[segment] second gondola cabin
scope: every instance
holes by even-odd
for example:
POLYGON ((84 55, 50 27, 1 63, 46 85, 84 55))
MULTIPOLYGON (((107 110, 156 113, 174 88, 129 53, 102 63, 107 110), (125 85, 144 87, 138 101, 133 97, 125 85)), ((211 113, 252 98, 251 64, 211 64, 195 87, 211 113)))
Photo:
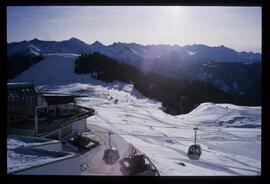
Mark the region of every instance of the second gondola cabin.
POLYGON ((202 153, 201 145, 200 147, 199 143, 198 145, 196 141, 197 139, 197 132, 198 128, 196 127, 194 128, 193 128, 195 132, 195 135, 194 144, 189 147, 187 155, 190 158, 188 159, 194 160, 198 160, 200 157, 202 153))

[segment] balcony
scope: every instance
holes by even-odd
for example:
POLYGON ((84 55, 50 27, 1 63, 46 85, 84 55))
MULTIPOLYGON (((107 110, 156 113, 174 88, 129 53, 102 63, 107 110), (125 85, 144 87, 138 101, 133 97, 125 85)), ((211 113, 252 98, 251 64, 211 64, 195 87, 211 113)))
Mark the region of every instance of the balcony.
POLYGON ((13 133, 23 135, 36 136, 40 136, 38 137, 44 136, 58 129, 63 128, 75 122, 88 117, 94 115, 94 110, 92 109, 80 106, 76 106, 76 110, 67 114, 63 115, 47 116, 45 120, 44 117, 40 120, 38 120, 38 126, 37 133, 36 135, 35 129, 35 125, 34 118, 30 119, 19 120, 15 121, 11 121, 10 126, 10 133, 13 133))

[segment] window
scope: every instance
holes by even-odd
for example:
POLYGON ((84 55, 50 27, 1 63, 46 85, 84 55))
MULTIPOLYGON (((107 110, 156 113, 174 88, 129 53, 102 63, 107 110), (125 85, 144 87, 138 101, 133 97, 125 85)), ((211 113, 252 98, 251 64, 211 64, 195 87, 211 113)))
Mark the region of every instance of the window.
POLYGON ((56 113, 57 115, 61 115, 61 106, 62 105, 58 104, 56 106, 56 113))
POLYGON ((62 112, 66 114, 68 111, 68 104, 62 104, 62 109, 63 111, 62 112))
POLYGON ((74 103, 69 103, 68 106, 69 106, 69 110, 70 112, 74 112, 74 103))
POLYGON ((54 115, 54 105, 49 105, 48 108, 48 115, 54 115))
POLYGON ((37 110, 38 116, 39 117, 46 117, 47 115, 47 108, 41 108, 37 110))

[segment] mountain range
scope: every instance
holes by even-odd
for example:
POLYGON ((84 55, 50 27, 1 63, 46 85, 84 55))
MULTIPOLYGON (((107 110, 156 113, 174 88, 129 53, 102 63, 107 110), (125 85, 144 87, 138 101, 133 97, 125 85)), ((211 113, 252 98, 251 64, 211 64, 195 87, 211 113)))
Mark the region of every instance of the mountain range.
POLYGON ((68 40, 60 41, 43 41, 35 38, 35 39, 29 41, 15 42, 8 44, 8 49, 7 55, 9 56, 15 54, 29 52, 31 49, 39 52, 43 54, 52 53, 65 53, 84 54, 88 53, 99 52, 110 57, 117 59, 123 62, 136 63, 136 61, 149 60, 153 60, 155 61, 173 59, 177 61, 182 63, 190 61, 199 60, 203 60, 219 62, 232 62, 251 63, 261 61, 261 53, 245 52, 238 52, 232 49, 228 48, 224 46, 212 47, 202 44, 186 45, 182 47, 178 45, 166 45, 162 44, 156 45, 144 45, 133 43, 126 43, 116 42, 112 44, 107 46, 96 40, 93 44, 88 44, 76 38, 72 38, 68 40))
MULTIPOLYGON (((217 86, 224 91, 229 92, 235 95, 242 95, 246 93, 254 93, 246 90, 255 89, 260 89, 261 71, 261 53, 245 52, 238 52, 230 48, 223 46, 212 47, 201 44, 197 44, 181 46, 177 45, 166 45, 162 44, 154 45, 143 45, 135 43, 125 43, 117 42, 107 46, 98 41, 91 44, 88 44, 76 38, 72 38, 68 40, 60 41, 43 41, 35 38, 34 40, 8 43, 7 48, 7 56, 9 57, 20 54, 30 54, 37 55, 41 54, 58 53, 89 54, 97 52, 117 60, 119 63, 126 63, 134 66, 145 72, 152 72, 176 79, 201 80, 209 82, 217 86)), ((261 95, 255 95, 257 99, 261 95)))

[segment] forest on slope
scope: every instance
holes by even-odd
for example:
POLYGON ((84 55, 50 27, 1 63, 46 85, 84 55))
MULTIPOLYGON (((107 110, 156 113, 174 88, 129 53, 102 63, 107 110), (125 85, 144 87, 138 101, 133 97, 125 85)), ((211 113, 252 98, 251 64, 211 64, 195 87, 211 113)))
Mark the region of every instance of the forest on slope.
POLYGON ((118 62, 114 59, 103 55, 99 53, 95 53, 91 54, 84 54, 76 59, 74 71, 77 74, 91 74, 95 79, 107 82, 119 81, 127 83, 133 83, 135 88, 147 97, 161 101, 166 113, 174 115, 188 113, 200 104, 204 102, 225 103, 233 103, 237 104, 237 99, 213 85, 207 82, 198 80, 178 80, 163 76, 153 72, 146 73, 130 65, 118 62))
POLYGON ((37 56, 29 54, 17 54, 15 55, 14 55, 7 57, 7 77, 8 79, 12 79, 14 78, 31 67, 33 65, 39 62, 45 58, 41 55, 37 55, 37 56))

